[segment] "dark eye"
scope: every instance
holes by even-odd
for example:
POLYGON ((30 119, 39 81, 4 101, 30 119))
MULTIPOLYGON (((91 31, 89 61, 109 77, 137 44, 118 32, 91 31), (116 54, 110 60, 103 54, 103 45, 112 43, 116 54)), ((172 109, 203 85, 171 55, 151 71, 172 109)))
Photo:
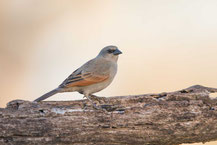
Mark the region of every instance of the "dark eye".
POLYGON ((112 53, 116 50, 109 49, 108 52, 108 53, 112 53))

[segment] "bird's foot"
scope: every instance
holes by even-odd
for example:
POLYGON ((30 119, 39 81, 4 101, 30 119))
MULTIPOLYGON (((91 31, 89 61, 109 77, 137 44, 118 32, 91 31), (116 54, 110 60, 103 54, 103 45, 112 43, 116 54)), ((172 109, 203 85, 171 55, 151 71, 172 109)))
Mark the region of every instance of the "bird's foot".
POLYGON ((91 100, 93 100, 99 102, 99 104, 106 103, 107 101, 108 100, 104 97, 100 97, 93 95, 90 96, 91 100))
POLYGON ((94 109, 98 110, 102 108, 98 106, 97 106, 95 102, 94 104, 94 100, 93 102, 92 98, 89 97, 91 96, 83 96, 85 97, 90 101, 94 109))
POLYGON ((92 105, 93 108, 97 110, 108 110, 105 108, 109 108, 107 107, 111 105, 107 105, 109 102, 107 98, 103 97, 99 97, 94 95, 89 95, 91 96, 83 96, 87 98, 92 105))

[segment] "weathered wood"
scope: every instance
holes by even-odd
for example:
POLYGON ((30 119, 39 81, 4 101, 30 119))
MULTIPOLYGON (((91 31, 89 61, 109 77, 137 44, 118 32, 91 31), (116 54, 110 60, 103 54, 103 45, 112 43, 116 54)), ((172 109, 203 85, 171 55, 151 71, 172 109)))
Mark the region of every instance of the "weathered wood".
POLYGON ((101 99, 101 104, 104 109, 98 110, 93 109, 87 100, 52 102, 45 102, 37 103, 20 100, 16 100, 8 103, 7 108, 0 108, 0 145, 17 144, 26 145, 41 144, 39 145, 57 144, 61 145, 70 144, 127 144, 164 145, 177 145, 183 143, 187 143, 204 142, 217 140, 217 100, 209 98, 209 93, 217 92, 217 89, 197 85, 189 88, 174 92, 157 94, 151 94, 132 96, 113 97, 101 99))

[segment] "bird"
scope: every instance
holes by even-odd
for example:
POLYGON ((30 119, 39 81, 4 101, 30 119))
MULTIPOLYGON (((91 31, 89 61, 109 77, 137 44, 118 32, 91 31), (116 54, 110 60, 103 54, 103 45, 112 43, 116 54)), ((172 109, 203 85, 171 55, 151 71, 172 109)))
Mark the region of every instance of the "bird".
POLYGON ((48 98, 58 93, 69 92, 78 92, 88 99, 94 105, 91 99, 90 98, 93 94, 102 90, 109 86, 113 80, 117 72, 117 63, 119 55, 123 53, 117 48, 119 47, 111 45, 110 45, 103 48, 96 57, 90 60, 77 69, 70 75, 56 88, 38 98, 33 101, 35 102, 39 102, 48 98))

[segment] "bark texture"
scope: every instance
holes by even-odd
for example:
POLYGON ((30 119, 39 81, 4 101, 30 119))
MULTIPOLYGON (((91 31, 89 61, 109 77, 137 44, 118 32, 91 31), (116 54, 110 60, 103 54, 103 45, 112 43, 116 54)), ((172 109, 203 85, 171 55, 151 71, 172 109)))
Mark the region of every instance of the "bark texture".
POLYGON ((124 96, 104 98, 96 101, 102 109, 98 110, 94 109, 87 100, 52 102, 42 102, 38 103, 21 100, 15 100, 8 103, 6 108, 0 108, 0 145, 32 145, 36 144, 43 145, 56 144, 60 145, 73 144, 97 144, 101 145, 106 144, 131 144, 138 145, 142 144, 147 145, 177 145, 183 143, 190 143, 214 141, 217 140, 217 103, 216 99, 211 99, 208 94, 217 92, 217 89, 197 85, 189 88, 174 92, 155 94, 150 94, 130 96, 124 96))

